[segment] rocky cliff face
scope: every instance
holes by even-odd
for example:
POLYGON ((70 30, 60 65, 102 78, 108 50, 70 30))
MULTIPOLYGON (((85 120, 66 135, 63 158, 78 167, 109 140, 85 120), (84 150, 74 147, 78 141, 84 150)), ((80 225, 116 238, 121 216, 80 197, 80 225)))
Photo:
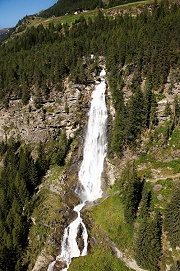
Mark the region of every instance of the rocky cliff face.
POLYGON ((9 108, 7 109, 0 107, 0 141, 7 140, 12 136, 15 138, 20 139, 26 142, 36 142, 45 141, 51 137, 55 137, 58 132, 61 128, 65 129, 67 136, 69 137, 73 136, 76 130, 79 129, 85 120, 90 98, 91 90, 92 92, 93 85, 82 85, 74 84, 66 79, 64 85, 64 90, 60 92, 52 91, 48 100, 41 101, 41 108, 37 108, 35 105, 35 100, 33 96, 32 96, 28 105, 23 106, 20 99, 11 99, 9 103, 9 108))
MULTIPOLYGON (((92 89, 93 91, 95 80, 98 79, 94 76, 90 83, 86 85, 79 84, 75 84, 67 78, 64 82, 64 89, 58 92, 59 91, 52 90, 48 99, 41 100, 41 108, 37 107, 36 102, 36 98, 32 95, 28 105, 23 105, 21 99, 10 98, 9 106, 7 110, 2 106, 0 106, 0 141, 5 141, 12 137, 23 140, 25 142, 33 143, 42 141, 44 142, 51 138, 55 137, 59 133, 60 129, 64 129, 68 138, 74 136, 74 133, 86 123, 86 114, 88 110, 92 89)), ((163 121, 164 117, 163 115, 166 104, 168 101, 172 106, 175 95, 179 95, 180 91, 180 83, 174 83, 173 85, 170 79, 164 88, 164 98, 158 102, 158 116, 160 121, 163 121)), ((132 74, 125 78, 124 79, 125 83, 124 92, 125 100, 132 94, 129 88, 133 74, 132 74)), ((109 111, 111 118, 111 123, 113 120, 115 113, 112 105, 110 92, 108 90, 107 95, 109 111)), ((143 82, 142 87, 143 89, 143 82)))

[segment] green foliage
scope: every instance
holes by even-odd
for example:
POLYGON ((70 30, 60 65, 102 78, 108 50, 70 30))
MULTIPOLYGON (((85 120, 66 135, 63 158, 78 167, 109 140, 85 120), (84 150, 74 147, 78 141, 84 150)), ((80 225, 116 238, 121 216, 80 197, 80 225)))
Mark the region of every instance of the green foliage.
POLYGON ((142 193, 142 198, 140 202, 140 215, 142 218, 146 218, 150 216, 150 207, 152 195, 151 197, 151 191, 146 189, 146 185, 145 187, 144 185, 142 193))
POLYGON ((30 217, 31 211, 29 207, 29 203, 37 185, 39 184, 40 180, 36 166, 31 154, 29 147, 25 145, 23 146, 18 142, 11 138, 6 146, 4 150, 4 167, 2 170, 0 180, 0 228, 1 230, 0 237, 2 241, 0 245, 0 269, 5 270, 23 270, 23 264, 22 257, 27 245, 28 240, 27 240, 30 224, 30 217), (7 261, 7 255, 11 256, 11 262, 7 261))
MULTIPOLYGON (((97 0, 60 0, 62 1, 57 1, 52 7, 40 13, 42 14, 39 14, 43 17, 59 16, 63 15, 72 14, 76 11, 89 10, 90 8, 90 10, 98 8, 103 8, 112 7, 129 3, 136 2, 136 0, 110 0, 106 2, 107 1, 97 0)), ((140 0, 139 2, 142 1, 144 0, 140 0)))
POLYGON ((144 95, 144 99, 145 115, 145 124, 148 129, 150 125, 150 117, 151 111, 152 95, 153 97, 152 88, 152 80, 150 76, 148 76, 146 80, 144 95))
POLYGON ((180 140, 179 142, 180 134, 180 129, 178 129, 178 127, 174 129, 172 133, 171 137, 169 141, 169 146, 173 148, 174 149, 180 149, 180 140))
POLYGON ((156 271, 160 270, 160 262, 162 247, 161 241, 162 231, 162 219, 160 214, 156 213, 154 218, 153 219, 149 219, 145 218, 141 224, 137 235, 135 247, 135 257, 138 264, 144 268, 149 270, 156 271))
POLYGON ((1 155, 5 154, 6 150, 7 150, 7 146, 4 142, 3 140, 1 143, 0 141, 0 155, 3 156, 1 155))
MULTIPOLYGON (((31 149, 29 145, 22 144, 11 137, 7 144, 1 143, 1 155, 3 155, 4 162, 4 166, 1 171, 0 182, 0 237, 2 241, 0 245, 0 269, 5 270, 26 270, 25 266, 29 262, 24 263, 23 259, 28 242, 28 236, 31 223, 31 216, 33 211, 37 209, 36 203, 39 202, 38 209, 38 213, 41 209, 42 213, 36 219, 38 224, 36 231, 40 239, 38 240, 39 244, 38 249, 33 253, 39 253, 40 246, 41 248, 46 236, 49 232, 48 226, 39 226, 43 219, 48 225, 53 219, 53 214, 47 214, 47 208, 54 214, 53 208, 57 205, 57 209, 62 207, 60 198, 55 196, 50 193, 45 198, 39 193, 35 198, 35 192, 43 177, 49 168, 50 162, 60 165, 64 165, 66 155, 69 148, 69 141, 67 140, 65 132, 62 132, 56 141, 51 150, 48 145, 41 142, 38 147, 37 159, 34 161, 31 155, 31 149), (11 256, 11 262, 3 260, 6 255, 11 256), (39 223, 38 219, 42 219, 39 223)), ((61 217, 58 213, 56 216, 56 222, 61 217)), ((36 217, 37 215, 34 211, 33 215, 36 217)), ((57 170, 56 175, 59 174, 57 170)))
POLYGON ((157 104, 151 89, 146 88, 147 90, 143 94, 140 88, 134 89, 134 92, 125 105, 122 89, 124 84, 122 80, 120 83, 120 89, 119 91, 112 77, 110 81, 113 100, 116 111, 116 114, 111 134, 109 148, 109 154, 114 153, 118 156, 121 157, 123 153, 123 149, 127 146, 134 150, 137 146, 141 136, 142 131, 145 127, 149 128, 153 128, 158 124, 157 115, 157 104))
POLYGON ((45 173, 49 167, 49 159, 48 159, 46 154, 45 151, 45 143, 44 145, 41 141, 38 148, 38 159, 37 159, 35 164, 36 166, 39 178, 41 178, 45 173))
MULTIPOLYGON (((71 74, 77 82, 82 82, 86 81, 86 76, 82 64, 82 56, 87 57, 93 52, 95 56, 100 55, 106 56, 107 62, 107 67, 110 76, 115 77, 116 81, 120 82, 122 75, 121 68, 126 64, 133 63, 133 80, 132 91, 136 90, 143 77, 148 77, 150 81, 150 89, 161 87, 165 82, 171 66, 174 68, 178 65, 178 57, 179 39, 176 38, 179 32, 178 24, 179 10, 172 5, 168 7, 162 4, 152 9, 152 14, 149 14, 145 7, 140 15, 133 18, 128 15, 123 17, 119 16, 113 19, 103 16, 102 12, 98 12, 98 16, 94 20, 88 19, 86 20, 81 17, 73 23, 71 28, 67 24, 59 25, 51 24, 46 28, 41 25, 29 28, 23 33, 1 45, 0 50, 0 98, 7 107, 11 95, 22 98, 23 103, 26 104, 31 96, 30 89, 35 89, 37 93, 37 101, 41 103, 41 101, 44 97, 46 90, 50 91, 55 84, 58 91, 62 91, 63 87, 62 83, 64 78, 71 74), (169 39, 167 43, 167 35, 169 39)), ((68 1, 59 1, 57 4, 70 6, 68 1)), ((90 3, 94 5, 93 1, 86 2, 86 4, 90 3)), ((72 1, 76 5, 81 3, 72 1)), ((145 113, 149 117, 149 111, 145 113)), ((97 6, 99 1, 95 1, 97 6)))
POLYGON ((172 113, 171 107, 169 102, 167 102, 167 103, 164 110, 164 115, 166 116, 170 116, 172 113))
POLYGON ((136 217, 139 204, 141 200, 142 194, 143 183, 137 175, 137 172, 135 167, 133 163, 133 165, 128 164, 125 169, 121 177, 121 178, 120 182, 122 186, 121 191, 121 195, 124 206, 124 214, 125 220, 128 224, 132 225, 136 217))
POLYGON ((149 149, 153 147, 154 146, 167 147, 167 146, 171 141, 171 135, 175 139, 173 135, 175 127, 174 125, 174 121, 171 119, 169 120, 167 120, 163 123, 162 123, 155 128, 154 131, 151 132, 149 137, 149 141, 147 145, 147 149, 149 149))
POLYGON ((46 10, 41 13, 41 16, 44 17, 58 16, 63 15, 67 13, 73 13, 73 11, 85 9, 94 9, 97 7, 102 7, 103 5, 101 0, 74 0, 76 1, 70 0, 63 0, 59 1, 54 5, 50 8, 46 10))
POLYGON ((128 102, 127 107, 128 116, 127 117, 127 129, 126 127, 127 133, 127 142, 130 146, 134 147, 133 146, 141 134, 142 128, 144 127, 145 123, 145 116, 144 103, 144 99, 142 91, 141 91, 139 87, 131 97, 128 102))
POLYGON ((102 245, 98 245, 93 249, 92 253, 88 254, 87 256, 78 258, 79 259, 74 258, 69 268, 70 271, 76 271, 74 270, 83 271, 92 271, 90 270, 99 271, 129 271, 133 270, 125 266, 125 264, 115 257, 109 246, 102 241, 101 240, 102 245))
MULTIPOLYGON (((63 80, 69 76, 74 82, 86 84, 89 75, 87 61, 92 52, 97 60, 100 55, 105 57, 108 77, 113 99, 114 106, 116 111, 114 125, 110 134, 109 153, 113 155, 122 156, 124 148, 129 147, 134 150, 137 146, 145 129, 153 130, 147 150, 160 146, 178 148, 179 144, 179 136, 180 104, 179 97, 175 97, 170 120, 156 129, 157 121, 157 104, 156 99, 162 99, 164 94, 155 95, 152 90, 161 90, 171 69, 176 69, 179 65, 179 49, 180 45, 179 32, 179 25, 180 9, 174 4, 163 3, 159 5, 152 5, 151 15, 146 7, 141 13, 134 17, 127 15, 112 18, 105 16, 99 10, 97 18, 86 20, 82 17, 75 21, 71 27, 67 24, 59 25, 51 24, 46 28, 41 25, 37 27, 28 28, 26 32, 20 34, 0 45, 0 99, 3 106, 7 108, 11 97, 17 97, 22 99, 23 104, 27 104, 32 93, 35 97, 36 107, 40 109, 43 100, 48 98, 52 89, 63 91, 63 80), (134 77, 131 84, 132 96, 125 101, 123 95, 124 81, 123 83, 124 70, 134 77), (146 77, 146 84, 144 94, 140 88, 140 83, 146 77)), ((0 153, 4 158, 4 167, 1 172, 0 181, 0 237, 2 241, 0 247, 0 270, 21 270, 22 266, 21 260, 26 247, 31 211, 27 206, 37 186, 51 164, 64 165, 69 143, 64 132, 58 137, 53 140, 49 150, 41 143, 38 150, 38 157, 36 162, 32 159, 30 150, 11 139, 8 144, 2 143, 0 147, 0 153)), ((136 218, 140 220, 140 227, 137 234, 136 257, 140 265, 153 271, 159 270, 159 262, 161 254, 161 217, 150 212, 151 202, 155 201, 150 190, 143 189, 143 182, 138 178, 136 168, 129 166, 124 171, 121 179, 118 183, 121 196, 116 195, 97 207, 95 215, 103 230, 109 234, 113 241, 117 241, 119 246, 132 246, 131 237, 132 226, 136 218), (124 217, 123 213, 121 200, 123 201, 124 211, 124 217), (108 216, 103 215, 105 209, 108 216)), ((108 251, 100 249, 95 251, 94 260, 89 256, 90 261, 87 265, 82 257, 82 270, 96 269, 101 270, 116 270, 120 269, 118 260, 108 251)), ((165 217, 165 227, 168 232, 168 237, 173 246, 177 246, 178 223, 175 219, 179 214, 177 208, 179 204, 178 194, 174 194, 167 207, 165 217)), ((54 15, 59 15, 59 12, 68 12, 71 3, 71 9, 82 8, 92 8, 103 5, 101 1, 64 1, 58 1, 54 7, 46 12, 43 16, 54 15)), ((179 160, 167 162, 156 161, 155 157, 146 154, 140 158, 153 166, 167 168, 169 165, 174 173, 179 172, 179 160)), ((38 229, 42 243, 47 229, 42 227, 38 229)), ((99 73, 96 59, 93 64, 93 72, 99 73)), ((108 5, 121 4, 125 1, 110 1, 108 5)), ((170 115, 170 111, 167 107, 164 115, 170 115)))
POLYGON ((166 97, 165 94, 160 93, 156 93, 155 96, 158 102, 162 100, 166 97))
POLYGON ((174 264, 173 265, 172 267, 171 265, 170 271, 179 271, 180 269, 180 261, 178 261, 174 264))
MULTIPOLYGON (((122 89, 119 90, 117 90, 116 84, 115 86, 113 82, 111 82, 111 86, 112 96, 114 104, 116 111, 116 116, 114 122, 114 126, 111 135, 109 150, 109 153, 116 153, 116 155, 121 156, 123 152, 123 147, 125 140, 125 127, 126 111, 124 103, 124 101, 122 89)), ((122 84, 121 87, 122 88, 122 84)))
MULTIPOLYGON (((72 14, 76 11, 89 10, 89 9, 102 8, 111 7, 115 6, 129 3, 136 2, 136 0, 109 0, 107 4, 106 1, 98 0, 60 0, 62 1, 57 1, 52 7, 40 13, 42 14, 39 14, 43 17, 59 16, 67 14, 72 14)), ((139 0, 141 1, 143 0, 139 0)))
POLYGON ((175 125, 179 125, 180 119, 180 98, 176 95, 174 99, 174 119, 175 125))
POLYGON ((65 131, 62 131, 60 135, 56 140, 52 140, 49 152, 50 158, 50 164, 57 164, 59 166, 63 166, 65 163, 65 158, 69 149, 69 146, 71 142, 71 140, 68 140, 65 131))
MULTIPOLYGON (((94 206, 89 215, 95 225, 92 231, 91 230, 91 235, 94 234, 94 235, 99 234, 99 230, 105 233, 117 246, 118 247, 124 251, 125 251, 127 247, 132 248, 132 230, 131 226, 126 224, 125 221, 122 201, 119 195, 116 190, 115 194, 110 195, 110 197, 97 206, 94 206)), ((118 184, 117 186, 117 190, 119 188, 118 184)))
POLYGON ((173 194, 171 200, 167 206, 166 210, 165 211, 165 218, 164 223, 165 229, 168 233, 168 237, 173 247, 180 246, 180 242, 179 238, 180 234, 180 212, 179 208, 180 202, 180 189, 179 187, 175 188, 175 189, 173 194))

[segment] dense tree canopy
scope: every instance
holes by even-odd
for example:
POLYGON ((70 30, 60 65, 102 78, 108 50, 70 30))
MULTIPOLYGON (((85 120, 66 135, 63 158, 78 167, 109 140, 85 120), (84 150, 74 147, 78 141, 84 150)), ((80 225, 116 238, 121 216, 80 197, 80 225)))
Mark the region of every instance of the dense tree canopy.
MULTIPOLYGON (((22 99, 23 104, 28 104, 31 95, 35 96, 36 108, 41 107, 42 100, 47 99, 52 89, 63 92, 63 82, 65 77, 69 76, 73 82, 86 84, 88 77, 88 63, 91 53, 95 54, 95 59, 102 55, 106 61, 107 75, 112 95, 114 107, 116 111, 114 123, 110 132, 109 153, 113 155, 122 156, 124 148, 129 147, 134 150, 137 145, 142 133, 146 129, 153 129, 157 124, 157 103, 153 90, 162 90, 170 71, 179 67, 180 29, 180 10, 177 5, 164 3, 159 5, 152 5, 151 13, 146 7, 141 13, 134 17, 127 15, 112 17, 104 16, 100 10, 96 18, 90 18, 86 20, 82 17, 74 22, 72 26, 51 23, 46 29, 43 25, 30 28, 26 31, 1 44, 0 49, 0 99, 2 106, 8 107, 10 98, 17 97, 22 99), (123 93, 124 77, 133 76, 129 87, 131 94, 127 99, 123 93), (145 88, 144 93, 139 85, 145 79, 145 88)), ((27 237, 30 223, 29 208, 28 203, 41 179, 51 164, 64 165, 65 159, 69 145, 66 135, 62 132, 58 140, 53 140, 49 153, 45 153, 44 144, 40 144, 38 150, 38 158, 34 162, 29 148, 11 140, 8 144, 4 142, 0 144, 0 155, 3 156, 4 166, 1 172, 0 179, 0 235, 2 241, 0 247, 0 269, 7 270, 23 270, 21 259, 27 243, 27 237)), ((143 183, 137 175, 135 167, 129 167, 124 174, 123 188, 126 193, 122 196, 125 213, 125 219, 128 224, 132 225, 139 212, 142 222, 138 231, 136 240, 137 260, 140 265, 154 271, 159 270, 159 263, 161 255, 161 229, 162 219, 159 213, 150 218, 151 192, 143 190, 143 183)), ((168 205, 165 215, 165 227, 168 233, 168 237, 173 246, 177 246, 178 223, 175 219, 179 213, 176 206, 180 194, 174 194, 171 201, 168 205)), ((166 108, 166 113, 172 117, 167 127, 164 137, 164 145, 167 141, 174 127, 179 125, 180 117, 180 103, 179 98, 175 96, 173 112, 166 108)), ((84 9, 84 2, 89 4, 88 8, 93 8, 102 5, 102 1, 78 1, 78 6, 81 2, 84 9)), ((72 8, 77 9, 77 1, 58 1, 57 6, 61 2, 67 12, 66 3, 73 2, 72 8)), ((96 60, 94 60, 94 70, 98 70, 96 60)), ((179 262, 171 269, 176 270, 179 262)), ((119 4, 125 1, 120 0, 115 2, 119 4)), ((109 1, 110 6, 116 1, 109 1)), ((52 8, 52 15, 56 15, 52 8)))
MULTIPOLYGON (((124 144, 134 147, 144 128, 153 128, 157 123, 157 105, 153 90, 162 88, 163 84, 166 83, 169 71, 179 66, 179 56, 178 49, 180 44, 179 33, 179 10, 175 3, 169 7, 166 3, 152 7, 152 14, 146 8, 138 15, 134 18, 127 14, 123 16, 118 16, 113 19, 103 15, 100 10, 97 17, 93 20, 90 17, 87 21, 82 17, 74 22, 71 27, 67 24, 54 26, 52 22, 47 29, 40 24, 37 28, 31 27, 24 33, 15 37, 6 43, 1 44, 0 51, 0 99, 7 108, 9 99, 13 96, 22 98, 23 103, 27 104, 32 92, 36 97, 37 107, 41 107, 41 100, 47 98, 52 88, 56 88, 57 91, 63 91, 63 78, 71 74, 71 79, 78 83, 86 83, 88 75, 85 70, 83 57, 88 58, 92 52, 97 56, 102 55, 106 58, 106 62, 111 90, 113 95, 113 99, 117 114, 111 138, 112 142, 112 151, 121 156, 124 144), (133 76, 130 87, 132 95, 128 102, 125 102, 122 92, 124 76, 128 76, 128 74, 133 76), (146 86, 143 94, 139 86, 144 77, 146 80, 146 86), (123 67, 126 67, 126 74, 124 74, 123 67), (125 123, 124 119, 129 119, 125 123)), ((175 123, 178 124, 179 114, 179 102, 177 98, 175 101, 175 123)))
POLYGON ((180 233, 180 211, 179 207, 180 203, 180 189, 178 186, 176 190, 175 190, 171 200, 167 206, 165 213, 165 229, 168 233, 168 237, 173 247, 179 247, 180 245, 180 238, 179 240, 180 233))
MULTIPOLYGON (((77 19, 70 28, 67 24, 54 26, 51 23, 47 29, 41 25, 30 28, 24 33, 15 37, 10 41, 1 45, 0 50, 0 99, 7 102, 11 95, 22 97, 24 104, 29 100, 28 90, 34 87, 39 90, 41 96, 51 89, 52 85, 56 85, 63 80, 64 77, 73 72, 75 78, 79 81, 74 71, 79 71, 82 60, 82 56, 89 56, 92 52, 96 55, 105 55, 107 62, 107 67, 110 76, 115 78, 117 85, 115 88, 119 88, 119 84, 122 78, 122 72, 121 68, 125 65, 129 65, 129 72, 134 74, 132 85, 132 90, 138 89, 137 83, 142 81, 142 77, 148 76, 149 81, 148 86, 150 92, 154 88, 160 87, 166 82, 170 69, 179 65, 178 51, 179 45, 179 10, 174 4, 170 8, 164 5, 152 10, 152 15, 145 11, 133 18, 128 15, 122 16, 118 16, 113 20, 109 17, 104 17, 100 11, 98 15, 92 22, 91 18, 87 21, 83 18, 77 19)), ((147 108, 147 115, 146 126, 150 125, 150 108, 147 108)), ((145 97, 152 100, 150 96, 145 97)))
POLYGON ((58 136, 58 141, 52 140, 49 148, 45 150, 45 144, 40 142, 38 147, 37 154, 38 156, 35 162, 30 153, 32 150, 29 145, 25 145, 15 141, 12 137, 7 144, 3 143, 0 146, 1 154, 4 159, 4 167, 1 172, 0 179, 0 235, 1 239, 0 250, 0 270, 18 270, 16 271, 27 270, 22 260, 26 248, 28 244, 28 234, 31 223, 32 203, 32 198, 38 186, 41 182, 43 177, 49 168, 50 163, 53 164, 64 165, 64 160, 68 150, 69 143, 64 132, 63 132, 58 136), (9 262, 8 260, 10 256, 11 260, 9 262))
POLYGON ((143 222, 142 222, 137 235, 135 249, 135 255, 137 263, 144 268, 148 270, 155 271, 161 270, 160 269, 160 262, 162 250, 161 235, 162 237, 162 218, 160 214, 156 213, 154 218, 153 219, 149 219, 145 218, 143 222))

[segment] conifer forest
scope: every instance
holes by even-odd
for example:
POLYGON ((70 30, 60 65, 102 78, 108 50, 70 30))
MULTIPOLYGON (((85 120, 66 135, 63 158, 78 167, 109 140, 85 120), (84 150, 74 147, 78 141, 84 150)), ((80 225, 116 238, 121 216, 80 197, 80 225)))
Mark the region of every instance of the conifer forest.
MULTIPOLYGON (((113 117, 109 117, 107 159, 115 165, 118 174, 114 183, 107 188, 111 196, 101 204, 89 209, 84 215, 89 224, 90 237, 97 235, 104 248, 94 248, 99 241, 92 241, 89 255, 74 260, 69 270, 120 271, 133 270, 117 261, 110 250, 102 237, 106 235, 128 256, 132 257, 143 270, 156 271, 180 271, 180 144, 180 93, 173 94, 174 86, 180 83, 180 3, 171 1, 152 2, 148 5, 141 5, 140 11, 134 16, 129 12, 113 14, 105 11, 134 1, 95 1, 66 1, 62 0, 40 14, 44 19, 61 16, 77 9, 96 10, 96 16, 79 16, 70 23, 63 23, 59 20, 45 24, 41 23, 37 26, 25 27, 20 20, 13 33, 0 43, 0 107, 8 112, 11 99, 20 99, 22 106, 32 109, 29 105, 33 94, 36 109, 46 114, 43 104, 54 92, 63 94, 67 77, 74 85, 87 86, 93 75, 98 77, 100 69, 99 62, 101 58, 106 70, 106 82, 108 89, 111 101, 115 112, 113 117), (167 102, 163 114, 164 120, 160 119, 158 114, 159 102, 165 95, 167 82, 169 87, 166 94, 173 97, 172 103, 167 102), (159 168, 169 172, 164 177, 152 178, 159 168), (98 214, 110 212, 112 224, 98 214), (134 159, 124 160, 128 152, 134 159), (125 161, 122 168, 121 161, 125 161)), ((50 232, 51 225, 41 225, 43 240, 40 248, 33 252, 32 243, 33 214, 45 197, 41 196, 40 188, 49 172, 55 167, 64 170, 71 166, 68 157, 76 148, 75 143, 79 135, 82 135, 82 129, 77 130, 73 138, 69 138, 62 127, 57 135, 44 142, 32 143, 24 142, 21 138, 13 137, 0 141, 0 271, 31 271, 38 256, 43 249, 50 232)), ((48 270, 47 265, 37 270, 48 270)), ((65 105, 66 114, 70 113, 65 105)), ((49 249, 51 255, 56 254, 49 249)))

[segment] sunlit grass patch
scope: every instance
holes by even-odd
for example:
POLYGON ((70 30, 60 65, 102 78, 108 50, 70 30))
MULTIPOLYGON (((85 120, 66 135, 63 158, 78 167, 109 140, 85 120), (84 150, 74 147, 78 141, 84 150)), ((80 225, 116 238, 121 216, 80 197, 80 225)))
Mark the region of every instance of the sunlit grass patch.
MULTIPOLYGON (((123 206, 122 205, 119 194, 118 194, 111 196, 101 204, 98 206, 94 207, 93 206, 91 210, 90 217, 95 221, 95 225, 101 230, 106 233, 106 234, 112 241, 116 243, 117 246, 123 250, 124 250, 128 247, 132 247, 132 231, 131 227, 126 224, 124 220, 123 206)), ((91 233, 94 234, 96 230, 96 226, 91 233)))
POLYGON ((94 248, 92 252, 86 256, 78 258, 73 259, 69 269, 67 270, 72 271, 106 271, 104 270, 111 271, 129 271, 133 270, 125 266, 123 262, 116 258, 110 247, 108 246, 102 241, 101 244, 100 244, 95 247, 94 248))
POLYGON ((161 179, 159 180, 155 183, 151 183, 152 199, 152 203, 153 209, 160 209, 162 214, 163 213, 166 208, 167 204, 169 201, 172 194, 173 189, 175 184, 173 180, 170 178, 166 178, 168 179, 161 179))
POLYGON ((176 128, 175 129, 173 132, 169 141, 169 146, 176 150, 179 149, 180 149, 180 129, 176 128))

